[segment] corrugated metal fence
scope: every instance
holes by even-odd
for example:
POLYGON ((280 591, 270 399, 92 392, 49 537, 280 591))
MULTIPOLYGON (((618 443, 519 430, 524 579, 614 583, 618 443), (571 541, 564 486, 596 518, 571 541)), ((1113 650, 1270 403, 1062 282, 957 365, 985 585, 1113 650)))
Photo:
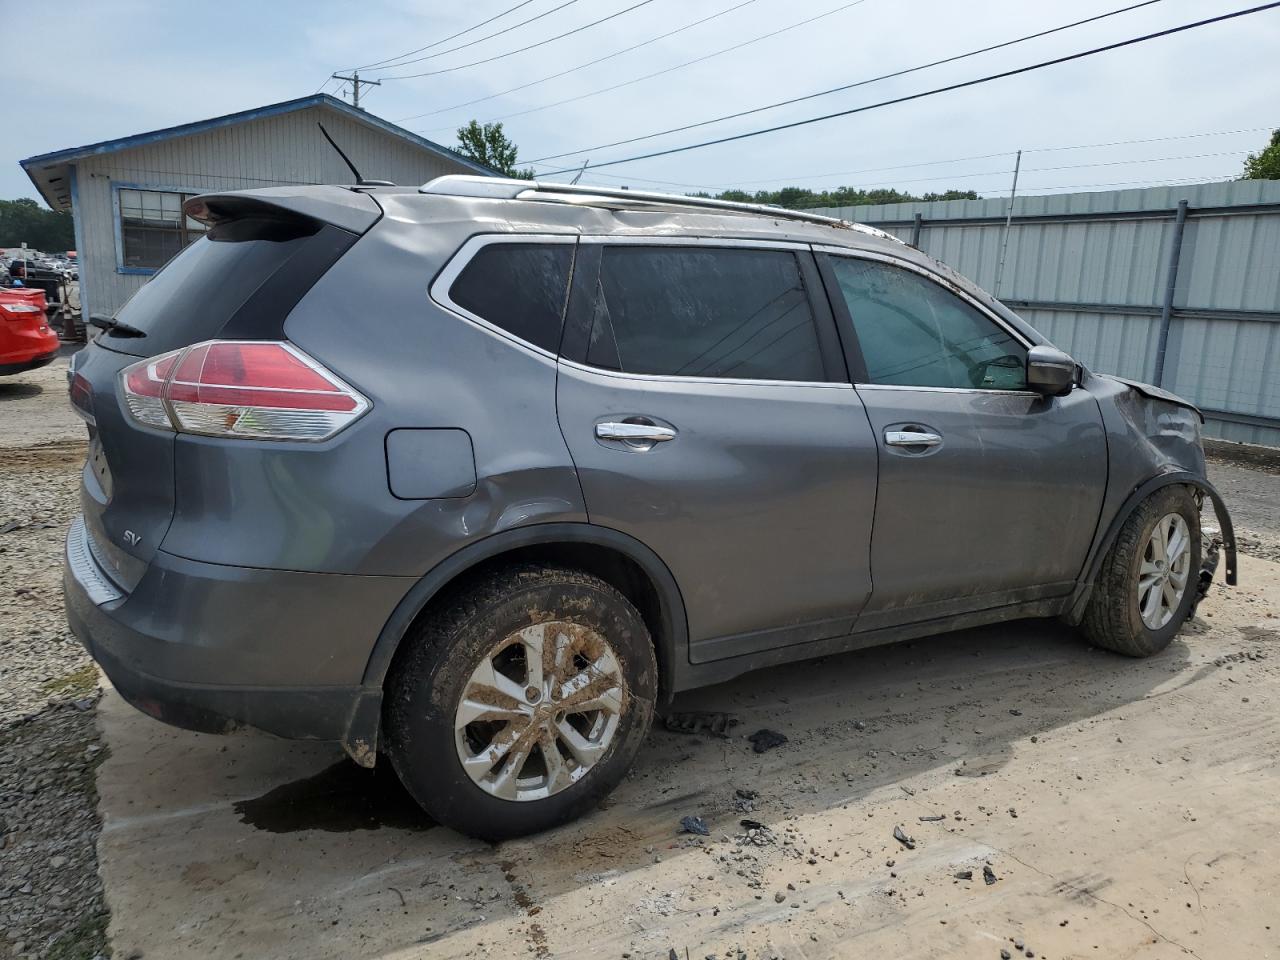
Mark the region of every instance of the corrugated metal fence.
POLYGON ((1280 446, 1280 181, 1241 181, 1187 186, 1027 197, 1015 199, 1005 264, 996 289, 1008 198, 830 208, 814 211, 879 226, 945 262, 995 294, 1059 346, 1093 369, 1162 385, 1201 406, 1208 420, 1206 434, 1224 439, 1280 446), (1158 361, 1163 326, 1167 340, 1163 364, 1158 361))

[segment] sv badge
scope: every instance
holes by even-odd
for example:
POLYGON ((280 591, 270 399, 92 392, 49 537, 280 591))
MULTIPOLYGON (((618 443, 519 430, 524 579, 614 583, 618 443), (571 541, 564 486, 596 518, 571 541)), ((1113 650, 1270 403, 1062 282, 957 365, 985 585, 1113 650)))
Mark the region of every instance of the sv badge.
POLYGON ((125 530, 123 534, 124 541, 131 546, 136 546, 141 543, 142 537, 131 530, 125 530))

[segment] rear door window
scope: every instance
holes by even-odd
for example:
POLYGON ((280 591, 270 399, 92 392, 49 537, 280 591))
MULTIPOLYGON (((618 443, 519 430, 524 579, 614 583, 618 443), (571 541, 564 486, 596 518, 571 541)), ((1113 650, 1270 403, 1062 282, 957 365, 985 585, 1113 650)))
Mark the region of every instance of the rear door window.
POLYGON ((570 243, 532 242, 491 242, 481 248, 468 262, 449 289, 449 298, 457 307, 527 342, 552 352, 558 350, 574 246, 570 243))
POLYGON ((713 378, 819 382, 826 380, 815 320, 795 252, 787 250, 698 246, 635 246, 607 244, 603 248, 596 314, 586 360, 592 364, 628 373, 713 378))

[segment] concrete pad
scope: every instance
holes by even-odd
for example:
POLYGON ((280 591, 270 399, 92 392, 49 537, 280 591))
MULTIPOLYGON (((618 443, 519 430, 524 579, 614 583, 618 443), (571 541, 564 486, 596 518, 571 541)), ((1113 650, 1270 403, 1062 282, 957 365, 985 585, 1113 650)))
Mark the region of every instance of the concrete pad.
POLYGON ((681 697, 677 708, 731 711, 741 720, 726 739, 654 731, 634 772, 602 810, 572 825, 530 839, 489 846, 429 825, 391 778, 357 770, 329 746, 285 742, 262 735, 204 736, 165 728, 108 694, 98 711, 111 754, 98 773, 104 826, 99 851, 117 957, 140 949, 147 958, 502 957, 685 957, 861 957, 882 953, 993 957, 1020 938, 1041 957, 1277 956, 1280 942, 1280 763, 1280 565, 1243 558, 1240 589, 1214 591, 1197 621, 1160 657, 1138 662, 1093 650, 1060 624, 1033 620, 774 669, 681 697), (744 736, 762 727, 782 731, 790 742, 763 754, 754 754, 744 736), (710 839, 678 833, 680 817, 701 814, 712 828, 710 839), (753 844, 739 821, 746 816, 770 826, 753 844), (913 850, 893 840, 895 824, 917 841, 913 850), (989 862, 998 881, 984 884, 981 869, 989 862), (740 801, 734 788, 758 792, 755 801, 740 801))

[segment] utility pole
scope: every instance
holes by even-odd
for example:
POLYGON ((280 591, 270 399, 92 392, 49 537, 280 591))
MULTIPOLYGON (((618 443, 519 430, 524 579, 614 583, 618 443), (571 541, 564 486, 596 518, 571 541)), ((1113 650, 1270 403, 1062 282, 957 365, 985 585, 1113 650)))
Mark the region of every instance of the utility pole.
POLYGON ((1016 155, 1015 167, 1007 211, 1001 250, 994 287, 994 296, 998 299, 1000 295, 1002 278, 1005 264, 1012 214, 1020 168, 1021 150, 1016 155))
POLYGON ((380 81, 361 80, 359 76, 358 70, 353 70, 352 75, 346 76, 332 73, 331 78, 346 81, 352 83, 353 95, 353 99, 352 104, 356 109, 360 109, 360 95, 361 85, 376 86, 382 85, 380 81))

